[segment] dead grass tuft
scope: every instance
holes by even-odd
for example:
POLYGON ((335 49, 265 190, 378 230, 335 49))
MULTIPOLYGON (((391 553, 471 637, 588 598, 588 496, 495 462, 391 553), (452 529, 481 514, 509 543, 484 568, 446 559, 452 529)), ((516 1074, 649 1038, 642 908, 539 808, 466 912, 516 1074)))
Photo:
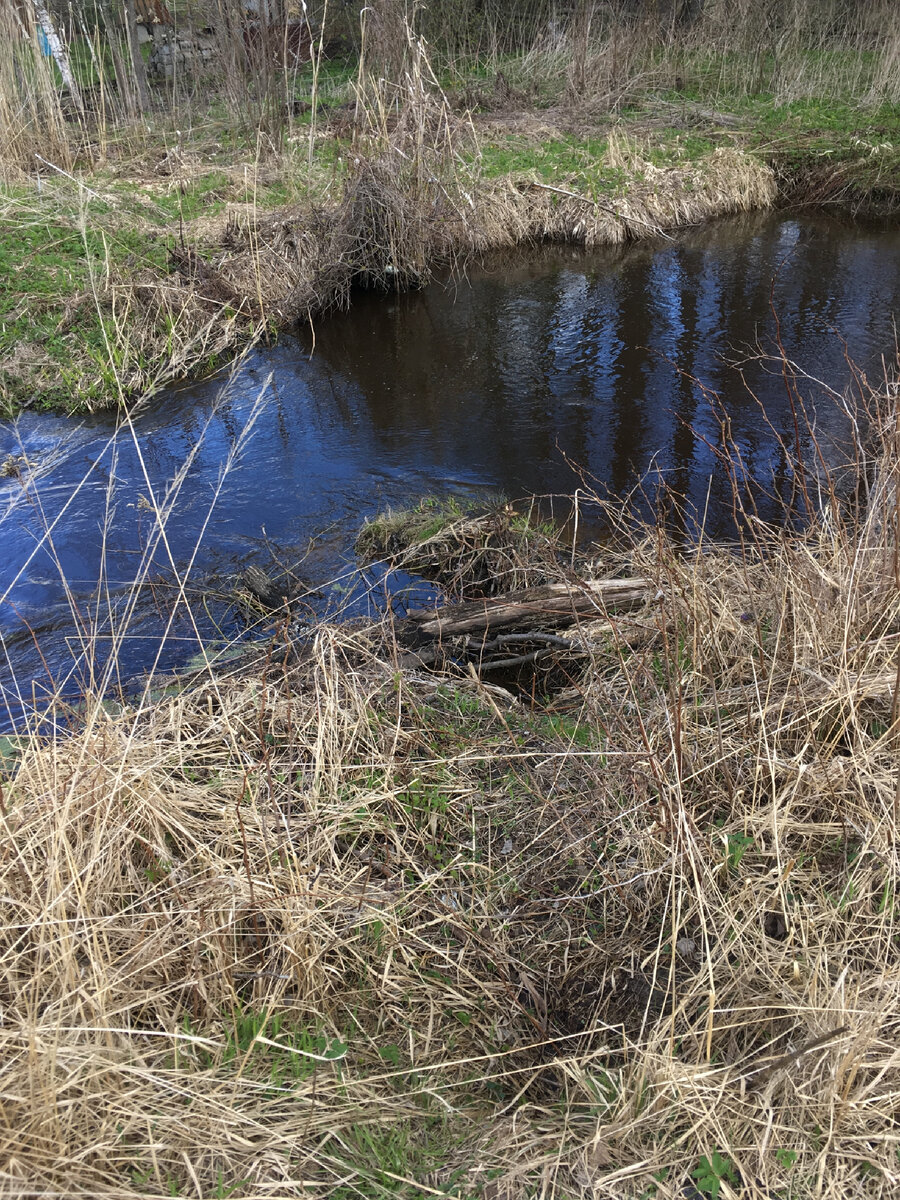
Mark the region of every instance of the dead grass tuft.
POLYGON ((643 239, 718 216, 768 207, 774 202, 777 191, 773 171, 752 156, 733 148, 720 148, 701 163, 682 167, 658 167, 642 158, 638 147, 619 134, 610 138, 609 165, 613 172, 627 171, 629 177, 625 185, 617 174, 609 195, 587 196, 563 187, 545 185, 532 176, 509 177, 486 189, 479 199, 479 221, 473 237, 482 248, 510 247, 526 241, 553 240, 593 246, 643 239))
POLYGON ((416 574, 442 586, 451 595, 462 598, 492 595, 542 583, 558 574, 560 539, 554 527, 541 522, 533 507, 522 514, 511 504, 499 503, 486 506, 428 497, 413 509, 383 513, 365 523, 356 538, 355 550, 364 562, 387 561, 391 566, 416 574))

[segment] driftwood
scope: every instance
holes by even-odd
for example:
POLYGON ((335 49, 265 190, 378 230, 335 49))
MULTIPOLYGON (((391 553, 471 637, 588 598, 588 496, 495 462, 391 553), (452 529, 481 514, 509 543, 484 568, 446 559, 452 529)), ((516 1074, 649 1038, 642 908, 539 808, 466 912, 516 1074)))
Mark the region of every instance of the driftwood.
POLYGON ((314 591, 291 571, 281 571, 276 574, 267 571, 255 564, 251 564, 242 571, 235 581, 231 595, 246 612, 257 615, 268 613, 288 613, 303 598, 308 596, 314 591))
POLYGON ((550 584, 474 601, 445 605, 437 610, 412 610, 407 616, 420 633, 435 639, 475 633, 486 634, 513 627, 517 630, 560 629, 586 619, 605 618, 609 612, 624 611, 640 606, 648 599, 652 585, 646 578, 634 577, 609 580, 550 584))
POLYGON ((285 606, 297 592, 297 583, 286 576, 274 578, 257 565, 251 564, 241 574, 238 581, 238 588, 244 591, 263 608, 271 610, 285 606))

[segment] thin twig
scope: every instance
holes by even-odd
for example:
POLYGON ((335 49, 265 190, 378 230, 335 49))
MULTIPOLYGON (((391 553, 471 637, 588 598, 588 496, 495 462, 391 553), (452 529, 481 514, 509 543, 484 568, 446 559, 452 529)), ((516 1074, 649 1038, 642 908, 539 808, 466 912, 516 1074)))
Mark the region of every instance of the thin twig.
POLYGON ((786 1053, 763 1065, 741 1074, 738 1079, 745 1080, 752 1080, 751 1087, 756 1088, 761 1087, 777 1070, 789 1065, 800 1057, 817 1049, 821 1049, 834 1039, 842 1036, 850 1031, 850 1026, 845 1024, 813 1039, 797 1049, 786 1053))

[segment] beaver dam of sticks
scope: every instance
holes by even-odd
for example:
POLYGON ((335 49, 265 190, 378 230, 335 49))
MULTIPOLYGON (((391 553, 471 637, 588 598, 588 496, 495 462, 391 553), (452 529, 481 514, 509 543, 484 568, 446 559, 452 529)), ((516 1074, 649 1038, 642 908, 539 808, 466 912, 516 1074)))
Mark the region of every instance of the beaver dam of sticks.
POLYGON ((396 516, 363 529, 359 552, 393 560, 440 582, 447 604, 359 625, 321 625, 292 651, 115 712, 94 704, 76 731, 11 743, 2 782, 2 999, 3 1185, 8 1194, 405 1197, 841 1197, 897 1194, 900 1006, 897 897, 900 453, 894 388, 868 396, 867 425, 842 480, 795 463, 794 520, 767 526, 736 501, 739 537, 732 547, 678 544, 663 525, 628 523, 609 506, 610 535, 588 555, 510 508, 440 521, 423 509, 414 537, 396 516))

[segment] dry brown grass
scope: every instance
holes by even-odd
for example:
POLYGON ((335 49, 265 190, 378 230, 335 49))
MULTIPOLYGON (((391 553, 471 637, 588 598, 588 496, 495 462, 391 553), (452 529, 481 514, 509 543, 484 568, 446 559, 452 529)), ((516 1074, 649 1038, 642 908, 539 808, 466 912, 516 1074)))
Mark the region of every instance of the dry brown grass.
POLYGON ((34 171, 36 152, 67 168, 71 166, 78 131, 68 125, 51 76, 42 57, 33 22, 24 11, 21 15, 14 6, 4 6, 0 13, 0 178, 34 171), (30 42, 26 43, 23 37, 23 17, 31 32, 30 42))
POLYGON ((806 98, 838 97, 860 104, 897 103, 898 89, 895 64, 900 44, 900 26, 893 0, 846 3, 841 0, 713 0, 700 4, 669 2, 636 3, 632 0, 608 0, 568 6, 568 12, 533 6, 525 37, 508 39, 504 56, 498 39, 485 32, 480 45, 459 48, 460 55, 487 61, 517 88, 529 93, 565 93, 569 102, 609 114, 646 98, 649 93, 687 90, 728 103, 752 95, 767 95, 781 104, 806 98))
POLYGON ((677 1196, 705 1158, 726 1173, 720 1196, 892 1196, 897 1188, 900 978, 897 944, 898 471, 896 392, 872 399, 873 425, 852 466, 858 493, 842 501, 823 470, 803 476, 811 514, 802 532, 766 528, 748 517, 739 547, 679 549, 662 529, 631 529, 596 555, 598 573, 615 564, 654 579, 658 591, 644 613, 582 626, 591 662, 543 709, 475 679, 398 671, 389 631, 322 626, 289 664, 266 663, 112 714, 95 705, 70 735, 30 736, 2 790, 0 993, 0 1187, 6 1195, 465 1196, 677 1196))
POLYGON ((699 163, 681 167, 658 167, 641 157, 640 150, 619 133, 611 135, 608 164, 613 172, 625 172, 626 181, 616 194, 594 198, 542 184, 533 175, 506 178, 489 188, 479 198, 479 218, 472 237, 479 249, 514 246, 523 242, 549 240, 595 246, 653 237, 670 230, 723 215, 769 207, 775 201, 776 187, 773 172, 752 156, 733 148, 718 150, 699 163))

